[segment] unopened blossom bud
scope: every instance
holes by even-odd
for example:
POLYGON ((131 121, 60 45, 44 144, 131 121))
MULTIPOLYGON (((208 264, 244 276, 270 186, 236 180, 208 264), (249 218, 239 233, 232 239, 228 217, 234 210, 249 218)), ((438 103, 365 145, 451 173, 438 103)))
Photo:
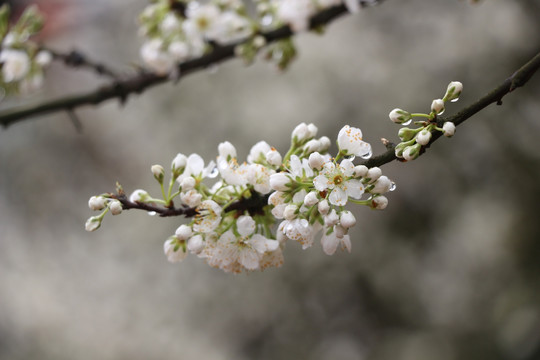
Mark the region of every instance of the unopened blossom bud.
POLYGON ((455 125, 453 122, 445 122, 443 125, 443 132, 444 136, 448 137, 452 137, 455 133, 456 126, 455 125))
POLYGON ((341 226, 347 229, 353 227, 356 223, 356 219, 352 213, 353 212, 347 211, 342 211, 340 217, 340 222, 341 226))
POLYGON ((326 215, 330 209, 330 206, 327 200, 325 199, 324 199, 318 203, 318 212, 322 215, 326 215))
POLYGON ((398 135, 401 140, 405 142, 410 140, 414 138, 416 136, 417 132, 417 130, 416 129, 412 129, 405 127, 403 128, 402 128, 398 131, 398 135))
POLYGON ((155 179, 161 184, 163 181, 165 171, 164 170, 163 166, 159 165, 153 165, 151 168, 151 170, 153 174, 155 179))
POLYGON ((109 208, 112 215, 118 215, 122 213, 123 209, 123 207, 120 201, 116 200, 110 201, 109 208))
POLYGON ((403 154, 404 150, 408 147, 407 143, 399 143, 395 148, 395 153, 396 157, 401 158, 403 158, 403 154))
POLYGON ((30 69, 30 61, 28 56, 26 52, 21 50, 5 49, 0 52, 0 63, 2 63, 2 73, 3 81, 7 83, 21 80, 26 76, 30 69))
POLYGON ((192 190, 195 187, 196 183, 196 179, 191 176, 189 176, 181 180, 181 184, 180 182, 181 189, 184 193, 185 192, 192 190))
POLYGON ((342 239, 348 233, 348 229, 342 226, 338 225, 334 226, 334 232, 336 236, 338 239, 342 239))
POLYGON ((325 160, 323 156, 319 153, 318 152, 314 152, 309 155, 308 163, 311 168, 321 170, 325 162, 325 160))
POLYGON ((237 153, 235 147, 228 141, 227 141, 220 143, 218 146, 218 150, 219 156, 220 156, 228 160, 232 159, 237 157, 237 153))
POLYGON ((371 199, 371 206, 373 209, 382 210, 386 208, 388 204, 388 199, 384 196, 377 196, 371 199))
POLYGON ((187 158, 184 154, 178 153, 171 163, 171 168, 173 172, 176 177, 181 174, 187 163, 187 158))
POLYGON ((177 239, 174 237, 167 240, 164 244, 164 252, 169 262, 174 263, 182 261, 187 255, 187 252, 185 252, 184 244, 179 244, 177 239))
POLYGON ((445 100, 454 102, 458 100, 461 93, 463 89, 463 86, 461 82, 455 81, 453 81, 448 85, 447 90, 443 100, 445 100))
POLYGON ((403 152, 403 158, 408 161, 410 161, 415 159, 419 156, 420 148, 421 150, 421 145, 419 144, 414 144, 416 145, 406 147, 403 152))
POLYGON ((196 254, 200 254, 204 248, 204 243, 203 239, 201 235, 196 235, 188 239, 187 246, 187 248, 191 253, 196 254))
POLYGON ((192 235, 193 233, 191 227, 187 225, 183 224, 176 229, 175 234, 179 240, 185 240, 189 239, 192 235))
POLYGON ((319 200, 315 191, 312 191, 306 195, 304 199, 304 205, 307 207, 309 207, 313 206, 319 202, 319 200))
POLYGON ((330 148, 331 144, 331 140, 326 136, 321 136, 323 137, 319 138, 320 146, 319 152, 324 152, 328 150, 330 148))
POLYGON ((90 209, 95 211, 104 209, 105 208, 106 202, 106 198, 105 198, 101 196, 92 196, 89 200, 88 205, 90 209))
POLYGON ((389 115, 390 120, 398 124, 403 124, 408 122, 412 119, 412 115, 408 112, 404 110, 397 108, 393 110, 392 110, 389 115))
POLYGON ((367 174, 369 169, 364 165, 358 165, 354 167, 353 172, 354 177, 358 178, 363 177, 365 177, 367 174))
POLYGON ((308 153, 312 153, 320 150, 320 143, 318 140, 314 139, 310 140, 304 145, 305 152, 308 153))
POLYGON ((295 217, 296 219, 296 213, 298 209, 299 208, 295 205, 287 205, 284 210, 283 215, 283 217, 287 220, 293 220, 295 217))
POLYGON ((293 142, 301 142, 305 140, 309 139, 310 131, 307 124, 306 124, 302 122, 302 123, 296 126, 292 133, 291 137, 293 142))
POLYGON ((266 153, 266 160, 271 166, 275 166, 276 167, 281 165, 282 163, 282 157, 281 155, 276 149, 272 148, 271 150, 266 153))
POLYGON ((329 227, 335 225, 339 222, 339 217, 336 212, 335 209, 332 209, 330 213, 324 216, 324 222, 327 227, 329 227))
POLYGON ((149 195, 146 191, 141 189, 137 189, 130 195, 129 200, 132 202, 144 202, 146 198, 150 197, 149 196, 149 195))
POLYGON ((370 190, 371 193, 378 194, 386 193, 386 192, 390 191, 390 190, 392 186, 392 181, 387 177, 383 175, 375 182, 373 189, 370 190))
POLYGON ((431 111, 435 113, 437 115, 441 115, 444 111, 445 110, 444 101, 441 99, 434 99, 431 106, 431 111))
POLYGON ((428 144, 432 136, 431 132, 426 129, 422 129, 416 136, 416 142, 421 145, 424 146, 428 144))
POLYGON ((318 130, 317 126, 312 123, 311 123, 307 125, 308 133, 308 138, 314 138, 317 134, 318 130))
POLYGON ((93 231, 97 230, 101 225, 102 218, 97 216, 91 216, 86 222, 85 227, 86 231, 92 232, 93 231))
POLYGON ((276 173, 271 175, 269 180, 271 188, 278 191, 285 191, 290 190, 291 179, 289 176, 282 172, 278 173, 276 173))
POLYGON ((51 53, 50 52, 46 50, 42 50, 37 53, 35 57, 35 62, 41 67, 45 67, 49 65, 52 61, 53 57, 51 53))
POLYGON ((365 177, 370 180, 368 181, 371 183, 372 183, 376 181, 382 174, 382 170, 378 167, 374 167, 369 169, 365 177))

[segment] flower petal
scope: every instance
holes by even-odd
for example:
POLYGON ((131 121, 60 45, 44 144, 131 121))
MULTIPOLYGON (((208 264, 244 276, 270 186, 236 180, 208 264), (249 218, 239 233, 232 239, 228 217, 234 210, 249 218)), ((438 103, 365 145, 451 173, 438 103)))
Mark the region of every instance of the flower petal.
POLYGON ((338 206, 342 206, 346 205, 348 198, 347 193, 342 189, 343 188, 337 187, 332 190, 328 199, 331 204, 338 206))
POLYGON ((348 181, 347 181, 345 185, 346 194, 351 197, 355 199, 360 199, 364 192, 364 186, 361 181, 362 180, 353 179, 348 181))

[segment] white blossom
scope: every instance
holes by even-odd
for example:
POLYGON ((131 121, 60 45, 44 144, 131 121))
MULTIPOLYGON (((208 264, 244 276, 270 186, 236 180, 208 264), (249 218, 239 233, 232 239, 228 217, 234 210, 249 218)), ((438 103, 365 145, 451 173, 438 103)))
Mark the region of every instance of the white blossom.
POLYGON ((30 69, 30 60, 26 52, 21 50, 7 49, 3 49, 0 53, 0 62, 2 65, 2 75, 3 81, 7 83, 21 80, 27 75, 30 69))
POLYGON ((266 153, 266 161, 272 166, 278 167, 279 166, 282 164, 282 157, 281 155, 276 149, 272 148, 271 150, 266 153))
POLYGON ((101 225, 101 218, 96 216, 91 216, 86 222, 85 227, 86 231, 92 232, 93 231, 97 230, 101 225))
POLYGON ((182 245, 178 246, 177 239, 173 238, 172 238, 165 241, 164 246, 164 252, 169 262, 174 263, 182 261, 187 255, 187 253, 182 245), (179 247, 175 250, 175 249, 176 247, 179 247))
POLYGON ((356 223, 356 219, 352 213, 352 212, 345 210, 347 211, 342 211, 340 215, 340 222, 341 226, 347 229, 353 227, 356 223))
POLYGON ((271 175, 269 179, 269 183, 271 188, 274 190, 282 191, 286 191, 290 189, 290 186, 289 186, 292 182, 292 180, 288 174, 284 172, 279 172, 281 173, 276 173, 271 175))
POLYGON ((452 137, 455 133, 456 127, 454 123, 452 122, 445 122, 443 125, 443 132, 444 136, 448 137, 452 137))
POLYGON ((337 166, 332 162, 326 163, 318 176, 314 178, 313 182, 315 187, 318 191, 324 191, 329 190, 330 192, 328 199, 332 205, 343 206, 347 203, 348 197, 359 199, 362 195, 364 191, 364 187, 361 181, 352 178, 354 166, 350 160, 345 159, 337 166))
POLYGON ((183 224, 176 229, 175 234, 179 240, 185 240, 189 239, 192 235, 193 233, 191 227, 187 225, 183 224))
POLYGON ((371 154, 371 146, 369 143, 362 141, 362 131, 358 128, 348 126, 350 125, 345 125, 338 134, 337 142, 339 149, 347 155, 351 155, 365 157, 369 157, 371 154))
POLYGON ((186 192, 181 192, 180 197, 183 203, 190 207, 195 207, 199 206, 200 203, 201 205, 202 198, 202 194, 200 194, 197 190, 193 189, 186 192))
POLYGON ((104 209, 106 205, 106 201, 107 199, 101 196, 93 196, 89 199, 88 204, 89 208, 92 210, 96 211, 104 209))
POLYGON ((431 111, 435 113, 437 115, 441 115, 444 111, 445 110, 444 101, 441 99, 434 99, 431 106, 431 111))
POLYGON ((248 163, 258 163, 262 162, 266 160, 266 154, 272 149, 270 145, 264 141, 259 141, 251 148, 249 154, 247 158, 248 163))
POLYGON ((306 31, 309 27, 309 22, 310 18, 316 11, 314 4, 311 0, 280 0, 277 5, 277 15, 280 20, 288 24, 294 32, 306 31))
POLYGON ((421 145, 424 146, 428 144, 432 136, 431 132, 429 130, 425 129, 422 129, 416 136, 416 142, 421 145))
POLYGON ((130 201, 133 202, 144 202, 147 197, 149 197, 149 195, 145 190, 141 189, 136 189, 138 190, 133 191, 129 198, 130 201))
POLYGON ((221 215, 222 209, 215 201, 211 200, 204 200, 197 208, 197 214, 194 220, 193 229, 197 232, 209 233, 216 229, 221 221, 221 215))
POLYGON ((112 200, 109 205, 109 209, 110 209, 112 215, 118 215, 122 213, 123 209, 123 207, 120 201, 116 200, 112 200))

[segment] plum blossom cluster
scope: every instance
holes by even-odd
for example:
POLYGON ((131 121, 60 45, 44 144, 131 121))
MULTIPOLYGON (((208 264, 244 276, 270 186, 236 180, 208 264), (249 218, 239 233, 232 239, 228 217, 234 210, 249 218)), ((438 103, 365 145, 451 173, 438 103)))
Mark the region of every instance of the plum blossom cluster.
POLYGON ((454 102, 458 101, 463 89, 462 83, 457 81, 453 81, 448 85, 444 98, 432 100, 431 111, 429 114, 419 113, 413 113, 397 108, 391 111, 389 115, 390 120, 395 123, 407 126, 413 122, 413 118, 422 118, 426 120, 414 121, 414 124, 420 127, 412 129, 413 128, 404 127, 399 130, 398 135, 401 141, 395 148, 395 155, 408 161, 416 159, 420 155, 423 148, 429 144, 432 138, 432 133, 437 131, 442 133, 445 137, 453 137, 456 127, 454 123, 447 121, 442 124, 442 128, 437 126, 437 117, 443 114, 445 110, 445 104, 447 101, 454 102))
MULTIPOLYGON (((155 72, 162 75, 178 73, 178 63, 202 56, 217 46, 236 44, 235 53, 249 63, 253 61, 259 50, 266 45, 266 40, 262 33, 288 24, 293 32, 308 31, 310 18, 319 11, 335 6, 345 4, 350 12, 359 12, 360 0, 253 0, 253 6, 248 8, 243 0, 211 0, 207 1, 185 0, 155 0, 143 10, 139 17, 140 27, 140 34, 145 39, 140 51, 143 61, 155 72)), ((285 68, 295 56, 296 51, 290 38, 272 44, 266 54, 267 59, 275 61, 280 68, 285 68)))
POLYGON ((12 92, 26 94, 36 91, 42 86, 44 74, 44 69, 52 62, 52 56, 50 52, 44 50, 40 50, 36 44, 28 39, 38 33, 41 29, 43 25, 43 18, 36 6, 31 6, 26 9, 15 24, 10 26, 9 22, 10 14, 10 9, 7 4, 0 7, 0 65, 1 69, 0 78, 0 90, 2 89, 8 93, 12 92))
POLYGON ((228 141, 219 144, 217 158, 208 164, 197 154, 178 154, 171 163, 169 182, 165 182, 165 168, 158 164, 150 168, 161 189, 161 198, 156 198, 143 189, 135 190, 128 198, 120 187, 115 194, 104 194, 89 198, 89 208, 103 212, 99 215, 90 217, 85 228, 90 232, 98 229, 107 213, 118 214, 124 209, 142 209, 161 216, 182 215, 191 220, 179 226, 164 244, 164 252, 170 262, 182 261, 189 253, 204 260, 211 266, 227 272, 239 273, 283 265, 283 249, 288 240, 300 243, 303 249, 309 248, 319 236, 323 251, 330 256, 339 248, 351 251, 349 231, 357 222, 353 213, 345 208, 349 204, 364 205, 373 209, 383 209, 389 204, 385 194, 395 188, 395 184, 376 167, 369 168, 364 165, 354 165, 355 158, 366 159, 372 155, 371 145, 363 140, 361 130, 347 125, 340 130, 337 139, 338 153, 332 157, 329 152, 331 141, 327 136, 318 137, 316 125, 302 123, 292 131, 290 148, 284 155, 264 141, 254 144, 244 162, 238 160, 236 148, 228 141))

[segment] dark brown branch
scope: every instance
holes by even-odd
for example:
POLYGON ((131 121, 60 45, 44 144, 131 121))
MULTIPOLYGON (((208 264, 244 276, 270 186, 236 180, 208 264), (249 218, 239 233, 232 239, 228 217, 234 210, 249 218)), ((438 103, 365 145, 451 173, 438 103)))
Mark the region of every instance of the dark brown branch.
POLYGON ((66 54, 53 50, 46 48, 42 48, 48 51, 52 54, 54 59, 57 60, 62 61, 66 66, 78 68, 87 68, 92 70, 99 75, 106 76, 116 81, 119 77, 117 73, 109 68, 107 65, 100 63, 92 61, 84 55, 78 51, 74 50, 66 54))
MULTIPOLYGON (((18 107, 0 112, 0 123, 1 127, 7 127, 15 123, 37 115, 43 115, 69 109, 73 110, 79 107, 87 105, 98 105, 106 100, 117 99, 123 104, 131 93, 138 94, 151 87, 169 81, 168 77, 146 72, 142 72, 130 78, 118 80, 87 93, 78 95, 64 97, 34 105, 18 107)), ((212 52, 201 57, 180 64, 180 77, 206 68, 212 65, 234 57, 234 48, 242 42, 233 45, 215 47, 212 52)), ((341 5, 325 9, 311 18, 310 28, 317 28, 329 23, 347 12, 345 6, 341 5)), ((283 26, 277 29, 260 34, 270 43, 291 37, 293 33, 288 26, 283 26)), ((360 1, 362 6, 374 5, 383 1, 367 1, 360 1)), ((96 67, 96 63, 89 63, 96 67)))
POLYGON ((110 194, 111 198, 116 199, 121 202, 124 210, 135 209, 144 210, 149 212, 153 212, 157 213, 161 217, 182 216, 189 217, 194 217, 197 213, 194 208, 186 207, 182 207, 176 208, 173 206, 168 208, 140 202, 133 202, 128 199, 125 194, 121 194, 110 194))
MULTIPOLYGON (((524 86, 540 68, 540 53, 539 53, 498 86, 483 97, 477 101, 464 108, 454 115, 447 117, 440 117, 436 120, 440 127, 446 121, 452 122, 457 126, 488 106, 494 103, 501 105, 503 97, 520 87, 524 86)), ((362 164, 368 167, 380 166, 397 159, 395 155, 395 146, 391 146, 386 152, 362 162, 362 164)), ((439 132, 435 132, 429 144, 423 150, 435 142, 442 134, 439 132)))

